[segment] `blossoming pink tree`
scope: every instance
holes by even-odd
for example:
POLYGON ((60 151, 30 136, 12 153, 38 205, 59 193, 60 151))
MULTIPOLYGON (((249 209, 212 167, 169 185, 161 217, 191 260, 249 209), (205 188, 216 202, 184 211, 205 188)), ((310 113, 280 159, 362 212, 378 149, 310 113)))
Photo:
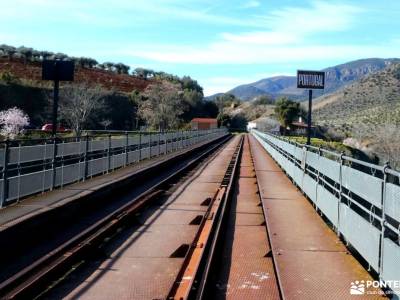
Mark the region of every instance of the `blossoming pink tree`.
POLYGON ((0 124, 1 128, 0 133, 4 136, 8 138, 14 139, 17 135, 21 133, 22 129, 29 124, 29 117, 20 109, 14 107, 4 111, 0 111, 0 124))

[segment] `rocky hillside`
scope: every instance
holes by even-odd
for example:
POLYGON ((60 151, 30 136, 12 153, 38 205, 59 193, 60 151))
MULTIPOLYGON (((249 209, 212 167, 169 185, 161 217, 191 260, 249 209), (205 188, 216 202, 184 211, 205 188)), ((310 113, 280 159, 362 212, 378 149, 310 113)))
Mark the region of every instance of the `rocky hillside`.
MULTIPOLYGON (((75 82, 87 82, 93 84, 100 84, 104 89, 128 93, 132 92, 134 90, 143 91, 153 80, 146 80, 125 74, 118 74, 109 71, 92 68, 85 68, 77 67, 75 71, 75 82)), ((41 81, 41 76, 42 68, 40 62, 29 62, 25 63, 22 59, 14 59, 11 61, 6 58, 0 58, 0 75, 3 74, 8 73, 17 78, 30 81, 35 85, 47 84, 41 81)))
MULTIPOLYGON (((389 59, 372 58, 354 61, 324 69, 326 73, 326 88, 324 91, 325 94, 333 93, 339 89, 368 75, 379 71, 393 63, 400 62, 400 59, 389 59)), ((229 91, 228 92, 245 101, 252 99, 256 96, 265 95, 269 95, 274 97, 287 96, 290 98, 300 100, 304 98, 306 91, 297 89, 295 76, 278 76, 260 80, 256 82, 239 86, 229 91)), ((323 93, 319 91, 315 91, 317 96, 323 93)))
POLYGON ((322 96, 314 100, 314 119, 318 124, 338 127, 350 127, 359 123, 375 125, 388 122, 400 123, 400 64, 393 64, 379 72, 372 74, 333 93, 322 96))

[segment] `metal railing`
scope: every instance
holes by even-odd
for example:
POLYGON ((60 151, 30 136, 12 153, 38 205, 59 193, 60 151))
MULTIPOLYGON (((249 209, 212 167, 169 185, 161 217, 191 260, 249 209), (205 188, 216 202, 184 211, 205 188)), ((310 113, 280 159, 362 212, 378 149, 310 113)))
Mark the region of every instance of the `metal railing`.
POLYGON ((88 135, 78 138, 64 138, 9 141, 0 142, 0 166, 1 170, 0 185, 0 207, 13 203, 24 197, 43 192, 75 182, 85 180, 94 176, 108 173, 120 168, 140 161, 172 152, 209 140, 213 140, 226 134, 226 128, 208 130, 190 131, 156 132, 122 132, 105 135, 88 135))
MULTIPOLYGON (((400 173, 391 169, 389 165, 381 166, 368 163, 337 153, 316 147, 299 144, 273 135, 252 130, 254 136, 294 182, 308 197, 313 203, 316 209, 326 217, 334 227, 338 235, 342 237, 346 243, 355 249, 369 265, 369 270, 373 269, 382 281, 400 280, 400 173)), ((392 288, 396 294, 400 296, 400 288, 392 288)))

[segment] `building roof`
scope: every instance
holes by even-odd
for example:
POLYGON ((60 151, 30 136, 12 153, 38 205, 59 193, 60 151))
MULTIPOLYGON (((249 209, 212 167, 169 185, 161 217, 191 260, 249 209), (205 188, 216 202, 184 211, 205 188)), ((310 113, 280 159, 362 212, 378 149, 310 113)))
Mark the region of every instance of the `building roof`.
POLYGON ((195 118, 190 122, 205 123, 217 123, 217 119, 213 118, 195 118))
MULTIPOLYGON (((308 128, 307 127, 309 126, 305 123, 299 122, 292 122, 291 125, 298 127, 308 128)), ((312 128, 316 126, 312 125, 311 125, 312 128)))

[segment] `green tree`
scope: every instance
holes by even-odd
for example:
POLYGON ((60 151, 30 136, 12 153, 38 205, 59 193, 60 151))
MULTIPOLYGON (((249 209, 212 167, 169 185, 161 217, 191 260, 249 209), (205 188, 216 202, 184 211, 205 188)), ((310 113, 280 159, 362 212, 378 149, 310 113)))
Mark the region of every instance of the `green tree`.
POLYGON ((23 56, 24 60, 25 65, 27 62, 32 60, 33 50, 32 48, 28 48, 24 46, 22 46, 17 49, 18 53, 19 53, 23 56))
POLYGON ((54 56, 54 53, 53 52, 45 51, 41 51, 39 52, 41 57, 42 61, 45 60, 49 59, 53 54, 54 56))
POLYGON ((53 55, 55 59, 60 60, 64 60, 68 58, 68 55, 58 52, 60 53, 57 53, 53 55))
POLYGON ((203 98, 204 100, 203 94, 195 90, 187 89, 186 88, 183 92, 183 108, 184 114, 183 112, 182 118, 186 121, 190 121, 191 119, 195 117, 199 117, 203 116, 203 98))
POLYGON ((243 113, 238 113, 231 117, 230 128, 232 128, 238 130, 246 130, 247 120, 243 113))
POLYGON ((207 117, 216 118, 218 115, 218 106, 212 101, 203 101, 203 106, 204 116, 207 117))
POLYGON ((155 72, 153 70, 142 68, 137 68, 133 71, 135 71, 136 76, 146 79, 150 77, 151 77, 155 76, 155 72))
POLYGON ((240 104, 240 100, 236 98, 233 94, 226 93, 216 97, 215 102, 217 105, 219 109, 220 113, 223 112, 224 107, 227 107, 232 105, 233 104, 238 105, 240 104))
POLYGON ((285 129, 290 126, 290 125, 299 115, 303 115, 304 111, 301 109, 300 104, 299 102, 292 101, 285 97, 279 98, 276 102, 275 112, 280 123, 285 129))
POLYGON ((229 127, 231 122, 231 119, 229 115, 224 113, 220 112, 217 117, 218 122, 219 126, 222 126, 229 127))
POLYGON ((203 88, 199 85, 197 81, 188 76, 183 76, 181 80, 183 90, 190 90, 195 91, 202 94, 203 96, 203 88))
POLYGON ((256 97, 256 98, 253 102, 254 105, 269 105, 274 103, 274 99, 272 97, 265 95, 261 95, 263 96, 256 97))
POLYGON ((111 62, 104 62, 103 65, 104 65, 106 70, 110 71, 114 71, 114 66, 115 64, 111 62))

